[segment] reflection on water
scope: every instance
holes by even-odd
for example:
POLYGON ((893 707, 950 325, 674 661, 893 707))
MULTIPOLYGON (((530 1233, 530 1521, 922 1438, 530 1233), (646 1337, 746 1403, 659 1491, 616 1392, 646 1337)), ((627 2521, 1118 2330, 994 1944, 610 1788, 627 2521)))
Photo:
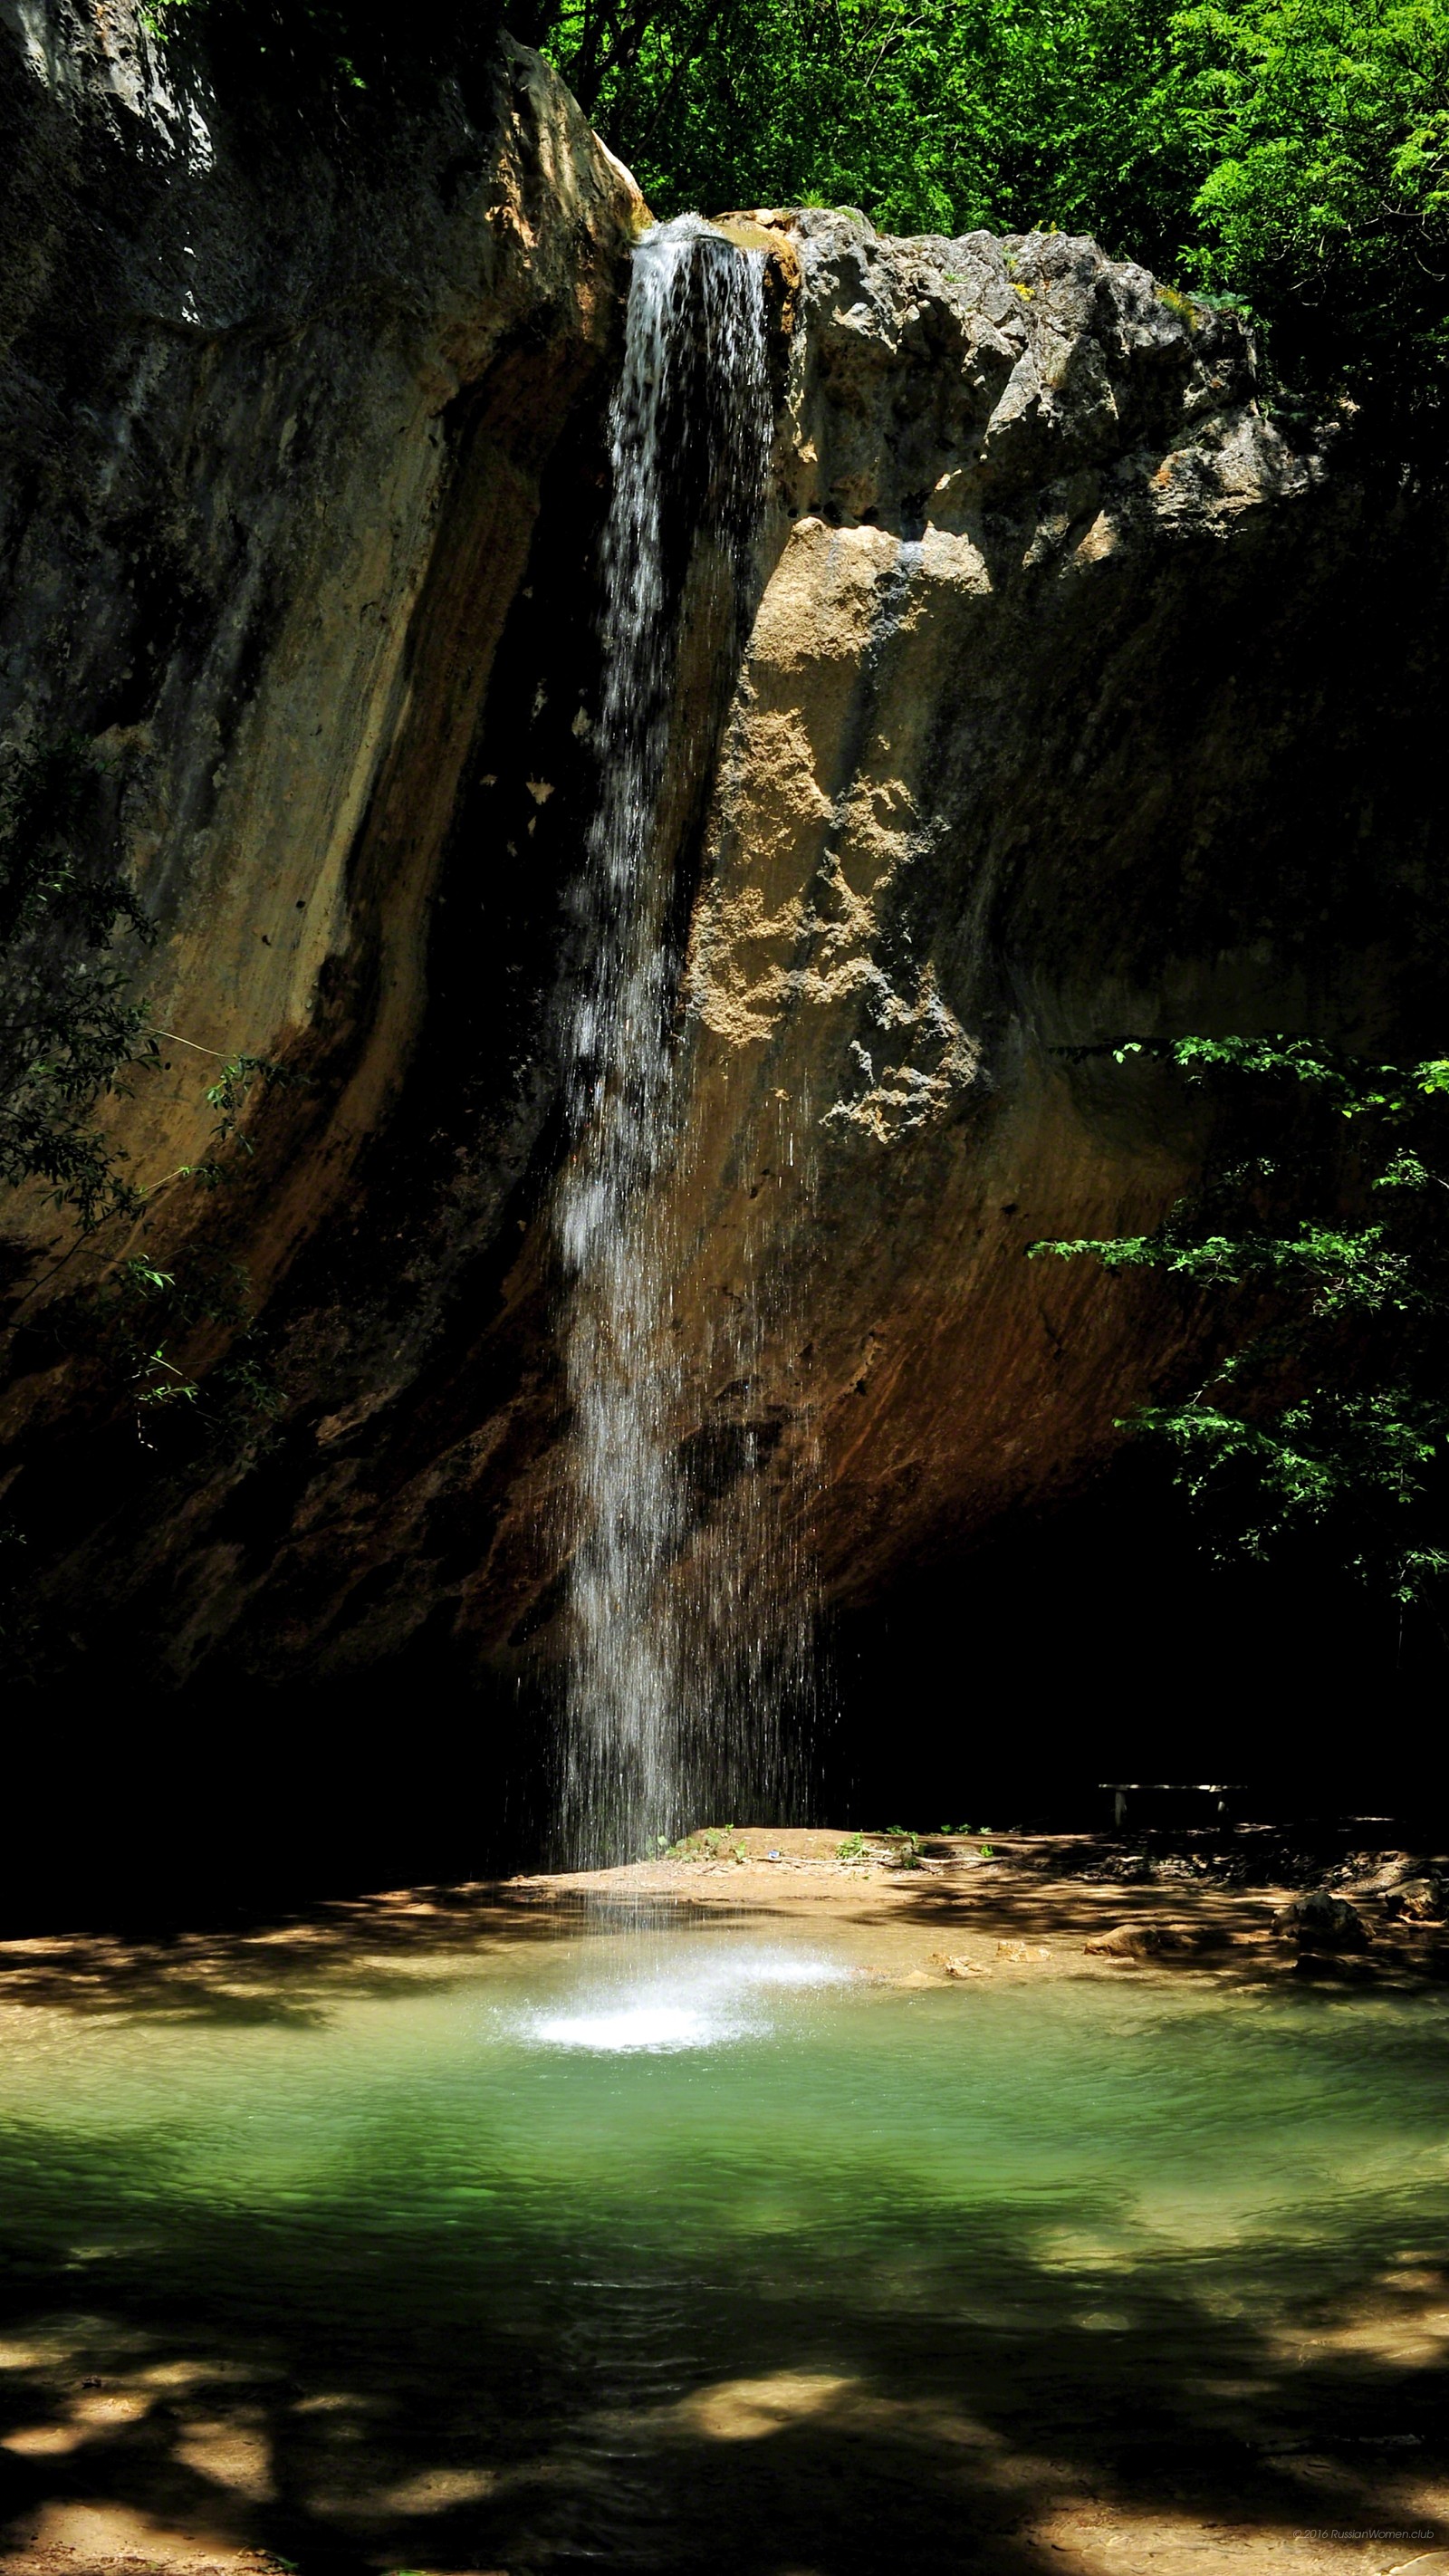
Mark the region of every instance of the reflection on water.
POLYGON ((648 2568, 756 2576, 1041 2567, 1034 2531, 1088 2500, 1282 2528, 1413 2509, 1441 2420, 1449 2301, 1439 2268, 1449 2210, 1449 2020, 1440 1998, 1224 1992, 1183 1978, 903 1990, 872 1978, 841 1935, 763 1942, 720 1928, 523 1943, 482 1960, 438 1952, 410 1979, 368 1976, 273 1998, 255 1966, 238 2017, 37 2007, 0 2012, 2 2508, 13 2532, 64 2541, 104 2507, 120 2529, 279 2549, 304 2570, 648 2568))

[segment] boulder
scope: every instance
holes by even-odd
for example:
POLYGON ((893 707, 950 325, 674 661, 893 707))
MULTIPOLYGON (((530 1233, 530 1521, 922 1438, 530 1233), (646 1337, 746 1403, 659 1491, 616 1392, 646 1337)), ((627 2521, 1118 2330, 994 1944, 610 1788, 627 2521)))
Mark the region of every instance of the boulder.
POLYGON ((1361 1917, 1350 1901, 1316 1889, 1297 1896, 1275 1913, 1272 1926, 1279 1938, 1296 1940, 1304 1949, 1334 1952, 1357 1951, 1367 1948, 1369 1935, 1361 1917))
POLYGON ((1433 1922, 1442 1920, 1449 1909, 1449 1887, 1439 1873, 1424 1872, 1401 1878, 1385 1896, 1384 1906, 1386 1914, 1413 1922, 1433 1922))

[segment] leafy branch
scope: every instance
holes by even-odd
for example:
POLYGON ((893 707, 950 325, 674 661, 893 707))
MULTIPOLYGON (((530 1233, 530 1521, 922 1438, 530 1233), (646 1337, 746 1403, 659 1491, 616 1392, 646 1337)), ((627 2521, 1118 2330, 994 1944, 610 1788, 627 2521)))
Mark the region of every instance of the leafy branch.
POLYGON ((1110 1272, 1153 1268, 1208 1304, 1227 1344, 1204 1383, 1174 1404, 1143 1407, 1120 1426, 1171 1451, 1176 1484, 1208 1521, 1213 1552, 1263 1561, 1289 1548, 1312 1548, 1373 1589, 1405 1605, 1428 1602, 1449 1566, 1449 1063, 1437 1056, 1403 1066, 1356 1057, 1301 1036, 1124 1042, 1063 1053, 1157 1058, 1173 1065, 1188 1086, 1212 1091, 1217 1117, 1201 1180, 1149 1234, 1036 1242, 1029 1257, 1092 1258, 1110 1272))

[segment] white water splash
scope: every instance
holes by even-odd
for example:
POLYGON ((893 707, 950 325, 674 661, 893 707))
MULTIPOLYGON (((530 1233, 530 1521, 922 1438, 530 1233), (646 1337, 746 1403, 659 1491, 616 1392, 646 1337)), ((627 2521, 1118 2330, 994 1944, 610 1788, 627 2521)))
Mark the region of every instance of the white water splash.
POLYGON ((709 2048, 742 2038, 770 2037, 778 2025, 767 2001, 772 1992, 809 1991, 856 1982, 855 1970, 820 1956, 743 1950, 584 1991, 565 2011, 537 2011, 522 2022, 523 2035, 534 2044, 601 2053, 709 2048))

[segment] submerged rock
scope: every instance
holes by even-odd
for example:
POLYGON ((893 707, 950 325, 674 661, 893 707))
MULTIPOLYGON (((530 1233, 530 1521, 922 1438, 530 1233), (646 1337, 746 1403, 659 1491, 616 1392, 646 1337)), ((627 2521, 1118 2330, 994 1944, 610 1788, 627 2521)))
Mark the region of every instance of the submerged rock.
POLYGON ((1375 1962, 1363 1953, 1324 1948, 1301 1950, 1292 1964, 1292 1974, 1306 1980, 1343 1981, 1350 1982, 1371 1977, 1375 1974, 1375 1962))
POLYGON ((1083 1945, 1085 1954, 1125 1960, 1192 1955, 1220 1944, 1223 1936, 1211 1926, 1188 1926, 1153 1923, 1131 1923, 1118 1926, 1104 1934, 1090 1938, 1083 1945))

